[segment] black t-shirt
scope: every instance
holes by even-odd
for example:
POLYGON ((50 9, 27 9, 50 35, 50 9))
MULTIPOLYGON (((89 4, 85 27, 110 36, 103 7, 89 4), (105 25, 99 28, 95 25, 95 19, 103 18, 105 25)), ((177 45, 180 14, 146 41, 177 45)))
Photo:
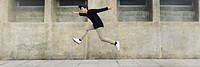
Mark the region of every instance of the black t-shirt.
POLYGON ((94 28, 96 29, 100 27, 104 27, 102 20, 100 18, 97 13, 102 12, 108 10, 108 7, 104 8, 98 9, 89 9, 86 15, 86 13, 79 13, 80 16, 85 16, 89 18, 93 24, 94 28))

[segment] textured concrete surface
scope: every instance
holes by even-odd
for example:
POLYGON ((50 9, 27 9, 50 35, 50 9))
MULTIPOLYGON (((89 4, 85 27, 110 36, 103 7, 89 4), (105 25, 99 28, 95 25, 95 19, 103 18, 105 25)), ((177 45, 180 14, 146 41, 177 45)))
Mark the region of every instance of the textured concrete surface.
POLYGON ((37 7, 33 8, 35 7, 31 8, 23 7, 17 7, 19 8, 15 8, 17 9, 16 14, 16 20, 14 21, 19 22, 44 22, 44 7, 35 8, 37 7))
MULTIPOLYGON (((70 59, 116 59, 151 58, 157 59, 158 58, 170 59, 179 58, 200 58, 200 40, 200 34, 199 9, 199 5, 195 7, 198 8, 194 11, 185 11, 179 13, 181 14, 176 16, 181 19, 177 21, 162 21, 160 20, 163 9, 160 8, 159 0, 152 0, 151 9, 149 9, 149 12, 138 12, 130 17, 141 16, 147 16, 147 13, 150 13, 149 18, 153 21, 133 21, 129 22, 123 21, 118 21, 119 15, 117 4, 117 0, 88 0, 89 8, 97 8, 106 7, 110 2, 113 6, 113 9, 99 14, 103 21, 105 25, 103 32, 104 36, 121 42, 121 50, 117 52, 114 46, 100 41, 97 35, 96 31, 90 31, 86 37, 80 45, 78 45, 72 41, 72 37, 80 37, 86 26, 92 23, 89 21, 85 22, 85 20, 77 15, 77 20, 75 15, 71 16, 67 11, 69 10, 59 9, 57 6, 56 0, 45 0, 44 11, 42 9, 31 9, 33 12, 33 14, 28 12, 20 12, 24 10, 29 12, 29 9, 21 9, 13 8, 17 6, 16 5, 15 0, 0 0, 1 9, 0 10, 0 46, 0 60, 9 59, 70 59), (37 17, 42 17, 43 13, 44 12, 44 16, 43 19, 34 18, 37 20, 31 23, 32 20, 24 19, 20 22, 16 22, 16 14, 19 21, 19 18, 28 18, 28 16, 36 17, 32 15, 39 15, 37 17), (179 21, 184 19, 184 16, 189 16, 189 19, 194 19, 199 18, 195 21, 179 21), (15 12, 20 13, 19 15, 15 12), (69 14, 70 16, 66 16, 69 14), (42 20, 41 22, 38 21, 42 20)), ((170 14, 166 13, 168 17, 172 16, 173 12, 170 14)), ((78 9, 73 9, 69 11, 76 10, 78 9)), ((199 0, 196 2, 199 4, 199 0)))
POLYGON ((57 10, 57 20, 56 18, 57 22, 78 22, 76 23, 83 22, 87 22, 87 18, 86 17, 82 17, 72 13, 72 12, 77 11, 79 11, 78 5, 77 7, 64 7, 66 8, 62 7, 57 8, 58 12, 57 10), (75 21, 75 19, 76 19, 76 20, 75 21))
POLYGON ((124 22, 139 21, 149 21, 150 19, 150 13, 148 9, 146 8, 148 7, 134 7, 136 8, 132 7, 121 7, 119 8, 118 9, 118 15, 119 13, 118 18, 119 22, 124 22))
POLYGON ((174 7, 176 8, 172 7, 167 7, 169 8, 165 7, 161 7, 161 12, 160 13, 161 17, 160 20, 163 21, 181 21, 185 22, 190 21, 194 21, 198 20, 195 18, 197 14, 194 12, 196 12, 194 8, 188 7, 187 8, 181 7, 183 8, 179 7, 174 7))
POLYGON ((0 61, 0 67, 199 67, 200 65, 200 60, 198 59, 126 59, 124 60, 16 60, 4 61, 0 61))

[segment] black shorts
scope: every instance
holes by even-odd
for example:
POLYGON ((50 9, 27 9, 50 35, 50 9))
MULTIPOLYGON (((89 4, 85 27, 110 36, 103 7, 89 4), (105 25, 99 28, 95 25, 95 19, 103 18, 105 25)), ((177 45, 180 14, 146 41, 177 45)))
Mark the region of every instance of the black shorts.
POLYGON ((102 23, 93 23, 94 30, 95 29, 96 29, 100 27, 104 27, 104 24, 102 23))

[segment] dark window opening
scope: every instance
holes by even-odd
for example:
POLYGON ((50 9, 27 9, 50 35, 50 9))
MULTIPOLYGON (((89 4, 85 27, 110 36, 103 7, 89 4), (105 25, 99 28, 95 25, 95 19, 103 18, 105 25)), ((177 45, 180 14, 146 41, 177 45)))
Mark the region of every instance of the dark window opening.
POLYGON ((193 5, 193 0, 161 0, 160 3, 162 5, 176 5, 189 6, 193 5))
POLYGON ((141 5, 145 6, 146 4, 146 0, 119 0, 119 2, 120 6, 133 5, 141 5))
POLYGON ((18 0, 18 5, 21 6, 44 6, 44 0, 18 0))
POLYGON ((82 4, 87 4, 87 0, 59 0, 59 6, 76 6, 82 4))

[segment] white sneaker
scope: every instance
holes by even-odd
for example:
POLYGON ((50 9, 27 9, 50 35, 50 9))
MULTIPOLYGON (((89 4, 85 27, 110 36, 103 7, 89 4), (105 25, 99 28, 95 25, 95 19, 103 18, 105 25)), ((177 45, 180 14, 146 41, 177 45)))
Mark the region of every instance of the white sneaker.
POLYGON ((120 44, 118 40, 115 45, 118 51, 119 49, 120 51, 120 44))
POLYGON ((81 40, 76 38, 72 38, 74 39, 72 40, 78 44, 82 43, 81 42, 81 40))

